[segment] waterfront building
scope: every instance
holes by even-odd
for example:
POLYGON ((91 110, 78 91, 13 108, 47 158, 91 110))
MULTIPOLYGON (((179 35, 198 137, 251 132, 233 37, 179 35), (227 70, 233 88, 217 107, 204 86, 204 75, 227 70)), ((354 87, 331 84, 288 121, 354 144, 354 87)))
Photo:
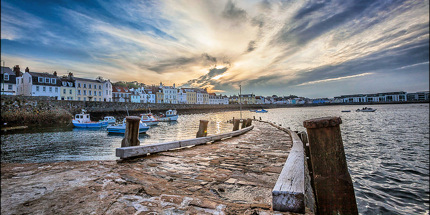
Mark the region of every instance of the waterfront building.
POLYGON ((255 96, 255 100, 256 104, 265 104, 265 98, 262 96, 255 96))
MULTIPOLYGON (((8 67, 1 67, 1 95, 19 95, 19 93, 17 93, 17 75, 15 71, 13 71, 8 67)), ((18 65, 13 68, 16 70, 15 67, 17 67, 17 68, 20 73, 19 69, 19 67, 18 65)), ((22 78, 18 79, 19 80, 22 78)))
POLYGON ((134 90, 130 89, 131 90, 132 90, 130 96, 130 102, 135 103, 139 103, 141 102, 141 98, 139 93, 138 92, 134 90))
POLYGON ((253 94, 242 94, 240 100, 242 104, 254 104, 256 103, 255 99, 255 95, 253 94))
POLYGON ((335 97, 335 99, 339 100, 339 99, 343 101, 343 103, 354 103, 375 102, 396 102, 407 101, 407 97, 406 94, 408 93, 401 91, 397 92, 390 92, 371 94, 362 94, 346 95, 342 95, 339 97, 335 97))
POLYGON ((317 99, 312 99, 309 101, 313 104, 323 104, 328 103, 331 101, 327 98, 315 98, 317 99))
POLYGON ((209 96, 209 104, 218 104, 216 105, 225 104, 229 104, 229 100, 227 96, 224 96, 220 94, 221 95, 217 95, 214 93, 210 93, 208 94, 209 96))
POLYGON ((187 91, 186 93, 185 89, 178 89, 178 103, 181 104, 187 104, 187 91))
POLYGON ((46 73, 30 72, 28 67, 26 67, 24 75, 20 76, 19 81, 20 95, 29 96, 44 96, 53 97, 57 100, 61 100, 61 96, 60 89, 62 84, 61 82, 61 78, 57 76, 57 73, 55 72, 52 74, 46 73))
POLYGON ((109 98, 108 95, 103 96, 102 94, 103 90, 103 85, 107 83, 99 79, 97 80, 83 78, 73 77, 73 73, 72 75, 73 79, 75 80, 76 92, 76 96, 78 101, 104 101, 109 98))
POLYGON ((118 86, 112 86, 112 98, 113 102, 130 102, 131 100, 131 94, 130 90, 126 87, 118 86))
POLYGON ((153 93, 152 88, 148 88, 146 89, 143 87, 141 87, 141 103, 156 103, 156 95, 157 94, 153 93))
POLYGON ((160 88, 162 89, 163 97, 164 95, 163 102, 166 103, 173 104, 177 104, 178 102, 177 96, 178 92, 178 91, 175 86, 175 84, 172 85, 174 86, 167 86, 163 85, 160 81, 160 88))
POLYGON ((113 89, 111 81, 108 79, 109 80, 105 80, 101 77, 98 77, 97 79, 102 85, 102 101, 108 102, 112 102, 113 100, 113 96, 112 91, 113 89))
POLYGON ((197 104, 197 93, 195 89, 189 88, 183 88, 183 89, 186 93, 186 103, 189 104, 197 104))
POLYGON ((76 95, 76 88, 75 83, 73 77, 73 75, 70 71, 69 74, 67 76, 63 76, 61 77, 60 98, 62 100, 77 100, 76 95))
POLYGON ((235 95, 231 96, 229 98, 229 104, 239 104, 239 97, 235 95))
POLYGON ((413 93, 408 93, 407 96, 407 100, 410 101, 429 101, 429 91, 423 91, 419 92, 413 93))
POLYGON ((208 95, 207 90, 206 88, 204 89, 196 89, 196 90, 197 103, 195 104, 209 104, 209 93, 208 95))

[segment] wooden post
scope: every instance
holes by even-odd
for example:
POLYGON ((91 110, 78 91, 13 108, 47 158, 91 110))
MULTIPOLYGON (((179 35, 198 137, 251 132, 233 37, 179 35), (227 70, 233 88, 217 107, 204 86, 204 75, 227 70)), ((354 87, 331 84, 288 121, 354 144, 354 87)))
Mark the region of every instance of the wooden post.
POLYGON ((260 116, 259 118, 260 122, 262 119, 260 116))
POLYGON ((233 122, 233 131, 239 130, 240 119, 234 119, 233 122))
POLYGON ((246 128, 247 120, 246 119, 242 119, 242 124, 241 129, 246 128))
POLYGON ((140 141, 138 139, 139 131, 139 127, 140 117, 134 116, 127 116, 126 119, 126 128, 125 135, 121 143, 121 147, 138 146, 140 145, 140 141))
POLYGON ((248 127, 252 125, 252 119, 248 118, 246 121, 246 127, 248 127))
POLYGON ((344 150, 340 129, 341 120, 340 117, 326 117, 308 120, 302 123, 306 127, 308 136, 310 155, 312 166, 315 194, 317 202, 317 210, 319 214, 358 214, 357 206, 352 181, 348 171, 344 150))
POLYGON ((196 135, 196 138, 201 137, 205 137, 207 136, 207 132, 208 120, 200 120, 199 129, 196 135))
POLYGON ((253 116, 254 121, 255 120, 255 116, 253 116))

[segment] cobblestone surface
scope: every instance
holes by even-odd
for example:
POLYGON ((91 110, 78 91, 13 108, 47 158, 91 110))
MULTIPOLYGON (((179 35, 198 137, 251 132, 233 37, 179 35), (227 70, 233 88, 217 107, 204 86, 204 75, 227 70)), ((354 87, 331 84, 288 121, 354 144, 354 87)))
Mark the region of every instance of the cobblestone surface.
POLYGON ((254 122, 255 128, 244 135, 210 144, 160 153, 127 161, 91 161, 33 164, 1 164, 1 214, 294 214, 271 211, 271 192, 286 160, 292 143, 290 138, 286 133, 266 124, 254 122))

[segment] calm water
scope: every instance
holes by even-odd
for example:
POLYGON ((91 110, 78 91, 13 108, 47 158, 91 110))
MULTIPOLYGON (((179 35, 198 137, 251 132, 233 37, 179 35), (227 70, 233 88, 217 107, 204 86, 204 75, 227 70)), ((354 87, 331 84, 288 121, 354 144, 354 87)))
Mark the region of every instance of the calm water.
MULTIPOLYGON (((296 108, 270 109, 268 113, 254 113, 243 110, 242 115, 250 118, 254 116, 280 124, 293 130, 305 130, 302 125, 302 121, 313 118, 328 116, 340 116, 343 122, 341 128, 348 165, 353 181, 360 214, 429 214, 429 104, 408 104, 406 105, 372 105, 378 111, 371 113, 354 112, 359 106, 335 106, 296 108), (342 113, 341 110, 351 110, 351 113, 342 113)), ((116 136, 108 135, 105 129, 87 130, 67 127, 63 128, 48 128, 22 132, 2 134, 1 139, 1 162, 51 162, 77 160, 115 160, 115 148, 120 147, 122 136, 116 136)), ((234 117, 239 118, 239 111, 205 114, 180 115, 178 122, 170 123, 161 123, 157 126, 151 128, 146 135, 140 135, 141 144, 147 144, 194 138, 198 129, 199 119, 209 120, 208 133, 213 134, 231 131, 232 125, 225 122, 234 117)))

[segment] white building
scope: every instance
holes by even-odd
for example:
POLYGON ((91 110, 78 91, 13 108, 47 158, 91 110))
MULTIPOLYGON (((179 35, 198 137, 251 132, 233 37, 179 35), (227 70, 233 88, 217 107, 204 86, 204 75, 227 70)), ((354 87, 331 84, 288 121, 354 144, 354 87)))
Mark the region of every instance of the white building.
POLYGON ((178 104, 178 89, 175 88, 175 84, 172 85, 174 86, 165 86, 160 83, 160 87, 162 90, 162 91, 164 98, 164 103, 174 104, 178 104))
POLYGON ((210 93, 208 94, 209 100, 209 104, 229 104, 229 98, 227 96, 217 95, 214 93, 210 93))
POLYGON ((61 100, 61 96, 60 92, 61 84, 62 86, 61 78, 57 76, 56 72, 53 74, 46 73, 30 72, 27 66, 24 74, 19 79, 19 85, 20 91, 22 88, 22 95, 27 96, 46 96, 53 97, 58 100, 61 100))
POLYGON ((130 101, 133 103, 139 103, 141 102, 141 98, 140 95, 137 91, 133 90, 131 93, 130 97, 130 101))
POLYGON ((345 103, 354 103, 375 102, 396 102, 407 101, 407 97, 406 94, 408 93, 401 91, 397 92, 388 92, 384 93, 368 94, 361 94, 347 95, 343 95, 339 97, 335 97, 336 100, 342 100, 344 104, 345 103))
POLYGON ((19 67, 18 65, 14 67, 14 70, 16 71, 12 71, 9 67, 1 67, 1 95, 19 95, 19 93, 17 87, 17 81, 21 79, 17 79, 16 72, 17 70, 20 74, 19 67))
POLYGON ((187 104, 187 93, 185 89, 178 89, 178 103, 181 104, 187 104))

